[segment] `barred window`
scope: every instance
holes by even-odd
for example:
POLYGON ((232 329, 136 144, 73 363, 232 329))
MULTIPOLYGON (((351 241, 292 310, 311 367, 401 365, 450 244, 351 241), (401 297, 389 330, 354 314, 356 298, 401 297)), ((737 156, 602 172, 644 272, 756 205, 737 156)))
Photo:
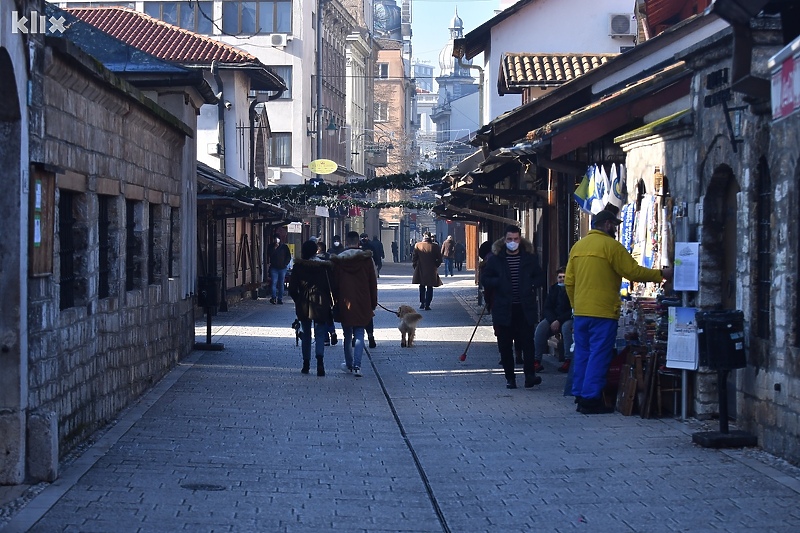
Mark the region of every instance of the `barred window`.
POLYGON ((126 200, 126 232, 125 285, 126 291, 130 291, 140 287, 142 280, 142 267, 141 260, 142 252, 141 221, 137 227, 137 218, 141 216, 140 212, 141 204, 132 200, 126 200))
POLYGON ((174 278, 179 270, 178 266, 176 263, 178 259, 177 247, 180 242, 180 222, 179 213, 177 208, 170 208, 170 218, 169 225, 170 229, 169 233, 168 252, 168 278, 174 278))
POLYGON ((112 200, 112 197, 100 195, 98 198, 98 246, 99 250, 98 259, 98 294, 99 298, 107 298, 110 294, 110 279, 109 279, 111 260, 110 229, 110 212, 109 205, 112 200))
POLYGON ((73 207, 75 194, 68 191, 61 190, 59 200, 59 225, 60 291, 60 309, 67 309, 75 306, 75 286, 76 282, 75 263, 75 250, 74 228, 76 220, 73 214, 73 207))
POLYGON ((161 231, 160 214, 161 210, 161 206, 150 203, 148 213, 148 254, 147 258, 148 262, 148 283, 152 284, 160 282, 161 276, 161 231))
POLYGON ((762 156, 759 161, 758 168, 758 195, 757 218, 757 286, 756 291, 757 307, 756 324, 758 337, 765 339, 769 337, 771 297, 770 293, 772 284, 771 267, 771 253, 770 249, 771 239, 771 198, 772 192, 770 171, 766 158, 762 156))

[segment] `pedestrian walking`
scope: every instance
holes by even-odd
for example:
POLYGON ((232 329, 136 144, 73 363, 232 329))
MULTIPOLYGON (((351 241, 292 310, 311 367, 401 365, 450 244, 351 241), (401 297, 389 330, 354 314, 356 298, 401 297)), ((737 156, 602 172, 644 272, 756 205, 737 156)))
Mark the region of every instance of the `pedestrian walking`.
MULTIPOLYGON (((339 342, 336 333, 335 324, 331 313, 331 315, 327 325, 327 333, 324 340, 324 346, 335 345, 339 342)), ((317 252, 315 257, 318 259, 328 261, 332 255, 327 249, 325 242, 321 240, 316 241, 317 247, 317 252)))
POLYGON ((442 262, 441 252, 439 247, 433 242, 431 234, 427 233, 423 236, 423 241, 415 245, 412 254, 412 264, 414 271, 412 279, 412 283, 419 284, 420 309, 430 310, 430 306, 433 296, 433 288, 443 285, 437 271, 442 262))
POLYGON ((492 244, 492 252, 482 270, 481 280, 483 285, 493 291, 492 317, 505 376, 507 389, 516 389, 514 350, 514 344, 522 348, 523 364, 525 378, 524 387, 530 388, 541 383, 541 377, 536 375, 533 342, 533 330, 538 321, 535 289, 544 285, 544 275, 531 242, 521 236, 520 227, 508 226, 505 231, 505 236, 492 244))
POLYGON ((399 249, 397 241, 392 241, 391 245, 391 249, 393 257, 393 262, 398 264, 399 260, 399 249))
POLYGON ((333 264, 333 292, 339 312, 339 319, 343 328, 345 362, 341 364, 343 371, 362 377, 361 364, 364 347, 365 326, 372 321, 377 303, 377 278, 371 251, 359 249, 359 236, 357 232, 352 231, 347 233, 345 241, 346 250, 330 259, 333 264))
POLYGON ((295 303, 295 313, 302 326, 301 336, 302 366, 301 373, 308 374, 310 370, 311 340, 313 327, 318 376, 325 376, 324 359, 324 347, 328 332, 328 326, 332 321, 332 310, 333 303, 331 281, 333 273, 331 261, 317 257, 318 243, 308 240, 301 247, 301 257, 295 260, 289 284, 289 294, 295 303))
POLYGON ((345 250, 344 246, 339 235, 334 235, 332 239, 332 246, 328 249, 328 253, 332 255, 336 255, 340 253, 345 250))
POLYGON ((283 243, 278 235, 274 235, 273 240, 268 249, 269 269, 271 284, 271 293, 270 304, 283 304, 283 298, 286 273, 291 260, 291 253, 287 245, 283 243))
POLYGON ((444 263, 444 273, 445 277, 449 276, 453 276, 455 253, 455 244, 452 235, 448 235, 441 247, 441 253, 444 263))
POLYGON ((543 369, 542 362, 544 353, 548 351, 548 338, 561 333, 562 343, 566 360, 558 370, 562 372, 568 372, 571 361, 572 329, 573 325, 571 305, 565 287, 566 267, 560 267, 557 271, 557 281, 548 290, 543 309, 543 318, 536 327, 534 334, 535 364, 535 370, 540 373, 543 369))
POLYGON ((617 227, 621 222, 610 210, 603 210, 593 217, 592 228, 588 234, 574 245, 570 252, 566 270, 565 287, 574 312, 573 328, 574 342, 572 393, 578 404, 578 411, 585 414, 611 412, 614 408, 607 408, 602 398, 602 391, 606 383, 606 377, 613 355, 621 306, 620 295, 621 281, 623 277, 631 281, 660 283, 664 279, 671 280, 673 272, 671 267, 652 269, 640 266, 620 242, 616 240, 617 227))
POLYGON ((455 255, 454 259, 455 263, 455 268, 460 272, 462 271, 463 265, 466 258, 466 248, 463 242, 457 241, 455 247, 455 255))
MULTIPOLYGON (((372 241, 370 241, 367 233, 362 233, 360 236, 359 247, 361 250, 370 251, 372 252, 372 257, 375 269, 376 278, 379 278, 379 271, 380 269, 375 259, 377 253, 375 246, 372 241)), ((374 319, 370 319, 365 328, 365 331, 368 342, 369 348, 375 348, 377 345, 374 336, 374 319)), ((381 250, 382 252, 382 245, 381 250)))
POLYGON ((380 272, 382 268, 382 262, 385 257, 385 254, 382 242, 379 240, 377 235, 375 235, 370 243, 372 247, 373 253, 373 260, 375 264, 377 271, 377 277, 380 278, 380 272))

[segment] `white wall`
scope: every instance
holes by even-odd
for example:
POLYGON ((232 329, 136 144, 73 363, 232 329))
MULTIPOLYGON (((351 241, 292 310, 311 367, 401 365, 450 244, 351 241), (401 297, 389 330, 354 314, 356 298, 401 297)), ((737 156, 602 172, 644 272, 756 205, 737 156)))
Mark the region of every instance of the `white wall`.
POLYGON ((478 115, 479 93, 477 92, 461 98, 451 101, 450 131, 449 138, 452 141, 463 138, 478 129, 478 115))
POLYGON ((499 95, 496 90, 501 54, 512 52, 545 53, 618 53, 620 47, 634 44, 632 37, 616 38, 608 37, 608 14, 613 13, 632 13, 634 0, 539 0, 527 5, 514 15, 494 26, 491 31, 491 44, 484 54, 485 90, 485 123, 521 104, 521 95, 499 95))

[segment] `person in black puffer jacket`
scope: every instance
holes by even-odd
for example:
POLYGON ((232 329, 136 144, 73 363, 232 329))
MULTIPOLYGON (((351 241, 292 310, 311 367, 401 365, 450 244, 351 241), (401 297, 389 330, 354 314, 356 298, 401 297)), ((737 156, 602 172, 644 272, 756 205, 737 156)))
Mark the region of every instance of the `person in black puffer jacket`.
POLYGON ((333 305, 331 281, 332 277, 332 262, 317 258, 317 243, 309 239, 301 246, 301 257, 295 261, 289 284, 289 294, 295 302, 296 315, 302 326, 301 340, 303 364, 301 372, 308 375, 310 367, 312 321, 314 334, 318 376, 325 376, 324 361, 324 350, 325 342, 328 332, 328 324, 332 322, 332 314, 331 310, 333 305))

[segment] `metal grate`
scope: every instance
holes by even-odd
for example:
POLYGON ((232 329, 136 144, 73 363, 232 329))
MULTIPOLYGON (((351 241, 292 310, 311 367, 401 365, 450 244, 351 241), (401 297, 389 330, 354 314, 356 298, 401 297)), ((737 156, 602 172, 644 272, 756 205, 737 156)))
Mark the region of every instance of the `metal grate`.
POLYGON ((111 259, 110 254, 111 250, 109 232, 110 221, 109 212, 109 205, 112 200, 111 197, 99 195, 98 198, 98 245, 99 249, 98 280, 98 294, 99 298, 107 298, 110 294, 110 287, 109 276, 111 259))
POLYGON ((156 275, 156 248, 155 243, 156 231, 156 207, 151 203, 148 210, 149 215, 148 234, 148 285, 157 282, 156 275))
POLYGON ((168 256, 168 278, 174 278, 174 263, 176 254, 175 253, 175 240, 174 236, 176 219, 176 208, 170 208, 170 220, 169 225, 170 229, 169 233, 168 256))
POLYGON ((136 286, 137 260, 138 245, 137 244, 135 230, 135 211, 136 205, 134 201, 126 200, 126 247, 125 270, 126 277, 125 280, 126 291, 134 290, 136 286))
POLYGON ((61 190, 59 200, 59 241, 60 247, 59 251, 60 263, 60 310, 75 307, 75 261, 74 257, 75 249, 75 242, 73 232, 76 220, 73 215, 74 194, 61 190))
POLYGON ((771 296, 770 294, 772 282, 771 269, 771 254, 770 250, 771 238, 771 196, 772 192, 770 172, 766 159, 762 156, 759 161, 758 168, 758 180, 757 233, 757 311, 756 322, 758 338, 769 338, 771 296))

